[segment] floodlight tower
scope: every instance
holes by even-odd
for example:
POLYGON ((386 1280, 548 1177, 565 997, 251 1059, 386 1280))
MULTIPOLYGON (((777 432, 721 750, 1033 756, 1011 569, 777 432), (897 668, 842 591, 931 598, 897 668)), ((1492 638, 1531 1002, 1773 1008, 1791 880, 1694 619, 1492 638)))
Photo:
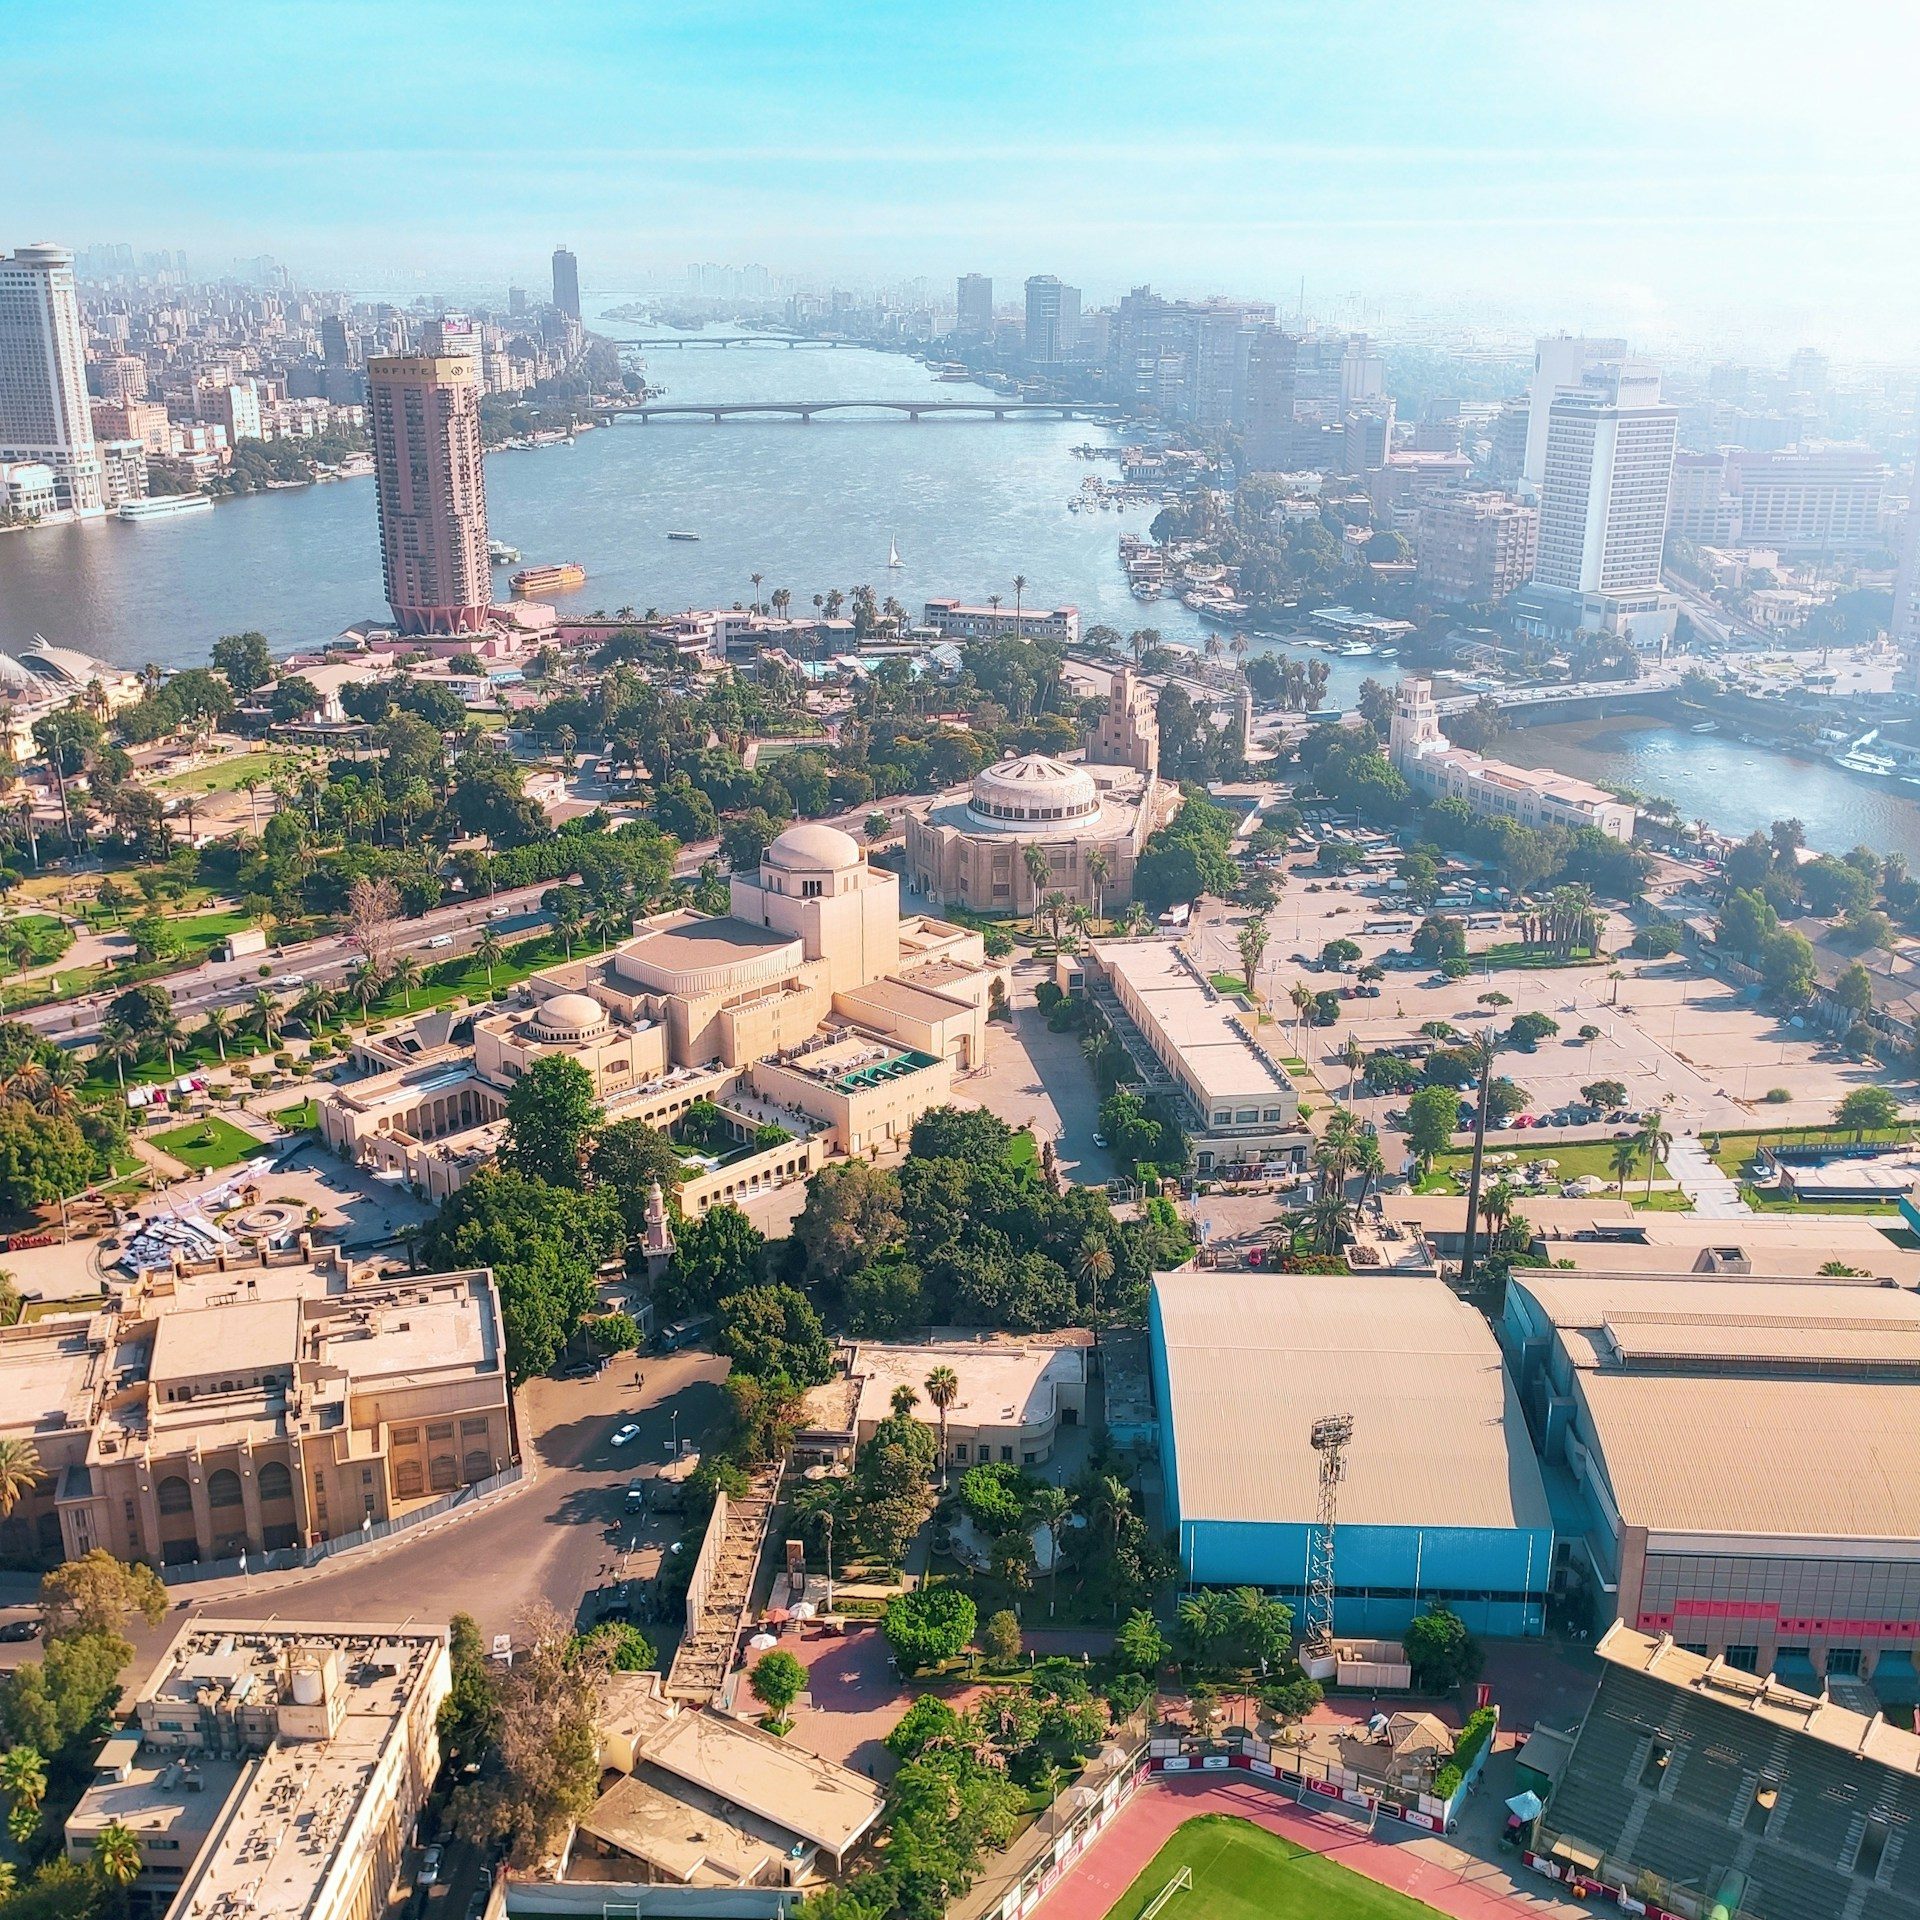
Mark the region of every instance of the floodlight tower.
POLYGON ((1333 1635, 1335 1584, 1335 1541, 1338 1489, 1344 1474, 1344 1452, 1354 1433, 1353 1415, 1343 1413, 1319 1417, 1310 1429, 1310 1443, 1320 1458, 1318 1515, 1310 1538, 1303 1646, 1316 1654, 1330 1651, 1333 1635))

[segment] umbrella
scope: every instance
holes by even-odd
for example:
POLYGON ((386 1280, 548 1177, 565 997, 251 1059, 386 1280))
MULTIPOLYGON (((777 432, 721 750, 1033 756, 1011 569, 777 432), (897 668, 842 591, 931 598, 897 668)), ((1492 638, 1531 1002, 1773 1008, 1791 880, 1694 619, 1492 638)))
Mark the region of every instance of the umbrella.
POLYGON ((790 1618, 789 1610, 784 1607, 777 1606, 766 1609, 763 1613, 763 1620, 770 1623, 784 1622, 790 1618))
POLYGON ((818 1611, 814 1603, 802 1599, 791 1610, 791 1618, 795 1621, 808 1621, 816 1617, 818 1611))
POLYGON ((1543 1802, 1532 1790, 1524 1790, 1505 1802, 1508 1809, 1521 1821, 1529 1821, 1537 1817, 1543 1810, 1543 1802))
POLYGON ((749 1651, 764 1652, 777 1646, 777 1637, 765 1632, 754 1635, 748 1642, 749 1651))

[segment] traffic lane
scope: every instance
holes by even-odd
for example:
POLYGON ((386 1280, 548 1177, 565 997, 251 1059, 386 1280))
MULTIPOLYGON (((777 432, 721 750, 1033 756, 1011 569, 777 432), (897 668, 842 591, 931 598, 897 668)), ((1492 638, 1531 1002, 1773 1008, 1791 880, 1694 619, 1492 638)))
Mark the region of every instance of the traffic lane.
POLYGON ((486 1636, 513 1631, 528 1606, 545 1600, 571 1619, 586 1592, 610 1579, 629 1535, 623 1530, 625 1485, 644 1470, 658 1470, 673 1434, 697 1444, 726 1422, 725 1360, 711 1354, 685 1353, 641 1360, 644 1386, 635 1387, 633 1357, 625 1356, 589 1382, 534 1380, 522 1388, 518 1406, 523 1440, 535 1463, 534 1481, 449 1522, 439 1522, 307 1572, 255 1581, 205 1601, 203 1612, 219 1619, 268 1613, 349 1621, 445 1620, 458 1610, 472 1614, 486 1636), (610 1435, 626 1420, 642 1427, 637 1441, 613 1448, 610 1435))

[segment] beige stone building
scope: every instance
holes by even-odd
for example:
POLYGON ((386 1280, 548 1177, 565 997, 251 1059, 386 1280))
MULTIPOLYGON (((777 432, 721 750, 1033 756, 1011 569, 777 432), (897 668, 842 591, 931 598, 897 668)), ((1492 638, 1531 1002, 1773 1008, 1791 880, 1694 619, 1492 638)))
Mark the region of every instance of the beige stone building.
POLYGON ((497 1150, 512 1085, 544 1055, 563 1052, 586 1068, 608 1116, 669 1130, 699 1101, 718 1107, 733 1146, 687 1151, 679 1205, 689 1216, 808 1175, 835 1153, 864 1154, 903 1140, 918 1115, 950 1098, 955 1078, 982 1064, 991 977, 979 935, 926 916, 902 916, 897 875, 871 867, 851 836, 822 824, 791 827, 769 847, 758 871, 732 877, 729 915, 665 914, 645 923, 632 941, 529 977, 512 1007, 476 1017, 470 1044, 456 1044, 447 1014, 426 1015, 400 1037, 362 1043, 355 1056, 374 1073, 333 1090, 321 1110, 322 1136, 351 1159, 401 1176, 434 1198, 453 1191, 497 1150))
POLYGON ((4 1525, 4 1550, 56 1561, 100 1548, 167 1568, 319 1543, 394 1519, 505 1469, 516 1452, 498 1297, 486 1271, 376 1279, 342 1262, 147 1273, 89 1318, 61 1317, 0 1330, 0 1435, 32 1441, 46 1476, 4 1525))
POLYGON ((101 1830, 113 1825, 131 1831, 140 1847, 141 1871, 129 1890, 136 1912, 195 1920, 277 1915, 309 1920, 371 1920, 385 1911, 412 1825, 440 1767, 436 1717, 451 1685, 446 1631, 410 1626, 338 1627, 276 1621, 190 1625, 179 1634, 136 1704, 128 1728, 105 1742, 91 1784, 65 1825, 65 1853, 83 1867, 101 1830))

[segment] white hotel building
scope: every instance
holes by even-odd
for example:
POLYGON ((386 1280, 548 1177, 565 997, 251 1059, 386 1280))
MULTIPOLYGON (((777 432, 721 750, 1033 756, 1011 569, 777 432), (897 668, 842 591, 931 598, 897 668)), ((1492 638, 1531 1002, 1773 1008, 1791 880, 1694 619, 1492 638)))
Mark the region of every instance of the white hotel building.
POLYGON ((99 518, 105 511, 103 475, 93 429, 72 254, 64 248, 44 244, 24 247, 0 260, 0 465, 43 466, 51 472, 56 511, 77 518, 99 518))

